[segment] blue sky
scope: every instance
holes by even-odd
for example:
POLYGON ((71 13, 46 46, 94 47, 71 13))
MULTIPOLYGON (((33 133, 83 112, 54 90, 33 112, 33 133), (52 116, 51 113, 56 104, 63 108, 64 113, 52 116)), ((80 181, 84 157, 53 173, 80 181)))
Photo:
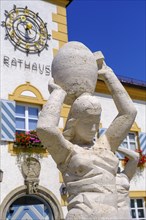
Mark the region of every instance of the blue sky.
POLYGON ((116 74, 138 80, 146 81, 146 57, 145 59, 146 51, 146 0, 73 0, 71 4, 67 7, 67 11, 68 31, 69 41, 79 41, 83 43, 93 52, 100 50, 104 53, 106 63, 113 69, 116 74))

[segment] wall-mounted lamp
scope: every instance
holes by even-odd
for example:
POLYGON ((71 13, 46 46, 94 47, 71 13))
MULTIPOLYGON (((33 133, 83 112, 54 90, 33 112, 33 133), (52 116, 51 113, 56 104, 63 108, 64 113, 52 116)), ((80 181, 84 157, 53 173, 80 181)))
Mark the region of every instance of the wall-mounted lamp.
POLYGON ((3 172, 0 168, 0 182, 2 182, 3 178, 3 172))

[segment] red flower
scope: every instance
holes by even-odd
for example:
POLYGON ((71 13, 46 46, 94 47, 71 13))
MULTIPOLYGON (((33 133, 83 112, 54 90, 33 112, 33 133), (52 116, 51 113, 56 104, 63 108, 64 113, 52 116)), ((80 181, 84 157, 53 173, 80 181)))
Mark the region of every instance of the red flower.
POLYGON ((26 148, 35 147, 43 147, 41 143, 41 142, 37 136, 37 135, 36 131, 31 131, 24 133, 20 133, 16 132, 16 140, 14 144, 16 145, 14 146, 20 147, 22 146, 26 148))
MULTIPOLYGON (((143 169, 145 165, 146 161, 146 155, 143 155, 142 150, 140 149, 136 149, 136 152, 138 152, 140 157, 139 156, 139 161, 137 166, 141 169, 143 169)), ((127 163, 129 159, 126 157, 125 157, 123 161, 124 161, 124 165, 126 165, 126 163, 127 163)))

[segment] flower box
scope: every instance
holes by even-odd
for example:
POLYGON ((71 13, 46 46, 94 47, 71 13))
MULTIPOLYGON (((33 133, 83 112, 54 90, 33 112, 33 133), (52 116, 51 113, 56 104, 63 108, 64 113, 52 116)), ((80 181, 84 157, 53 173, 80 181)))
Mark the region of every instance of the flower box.
POLYGON ((34 131, 24 132, 26 133, 21 132, 21 133, 16 132, 16 139, 14 143, 14 147, 17 148, 23 148, 27 149, 32 148, 43 148, 43 144, 42 146, 41 142, 38 137, 36 131, 32 130, 34 131))

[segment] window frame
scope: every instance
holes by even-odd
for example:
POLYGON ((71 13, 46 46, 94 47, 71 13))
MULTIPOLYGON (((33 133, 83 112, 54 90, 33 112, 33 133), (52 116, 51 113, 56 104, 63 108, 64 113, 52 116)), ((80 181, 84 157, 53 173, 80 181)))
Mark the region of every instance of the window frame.
POLYGON ((132 131, 128 132, 128 133, 126 137, 123 141, 121 145, 122 145, 122 147, 132 150, 133 150, 130 146, 131 143, 134 143, 135 145, 135 150, 138 150, 139 148, 138 141, 138 137, 137 132, 133 131, 132 131), (136 137, 132 140, 131 141, 129 136, 130 134, 134 134, 134 137, 136 137), (126 146, 123 144, 126 143, 126 146))
MULTIPOLYGON (((35 119, 30 117, 29 117, 28 113, 28 109, 29 107, 33 107, 38 109, 38 116, 39 118, 39 114, 41 110, 41 105, 32 104, 28 103, 22 103, 16 102, 16 106, 19 106, 17 105, 25 107, 25 114, 24 118, 23 116, 17 116, 16 114, 15 118, 22 118, 26 121, 24 121, 25 125, 25 129, 21 129, 16 127, 16 132, 20 132, 18 131, 22 132, 26 132, 30 131, 29 126, 29 120, 31 119, 35 119)), ((38 119, 37 120, 38 122, 38 119)))
POLYGON ((135 210, 136 217, 131 219, 140 220, 145 220, 146 218, 146 213, 145 202, 145 198, 141 198, 139 197, 135 198, 131 197, 130 200, 134 200, 134 208, 133 206, 132 208, 130 204, 131 211, 131 217, 132 215, 132 210, 135 210), (139 217, 138 214, 138 210, 141 209, 144 211, 144 217, 139 217), (137 205, 137 201, 138 199, 142 200, 142 201, 143 206, 142 207, 138 207, 137 205))

